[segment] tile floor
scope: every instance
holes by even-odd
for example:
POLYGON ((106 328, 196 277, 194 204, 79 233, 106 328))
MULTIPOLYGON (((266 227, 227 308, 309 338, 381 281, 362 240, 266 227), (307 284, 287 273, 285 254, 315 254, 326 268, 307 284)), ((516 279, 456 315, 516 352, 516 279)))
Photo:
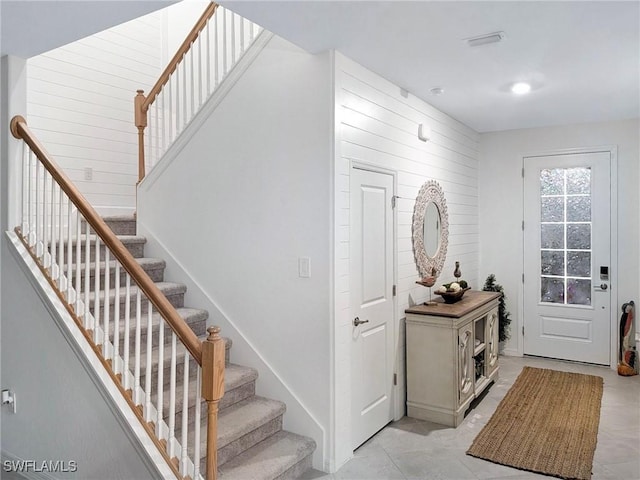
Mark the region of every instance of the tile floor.
POLYGON ((354 457, 333 475, 311 470, 302 478, 306 480, 372 480, 415 479, 434 480, 523 479, 548 479, 553 477, 535 474, 495 464, 468 456, 464 453, 490 417, 525 365, 601 376, 605 379, 598 439, 594 460, 592 480, 640 480, 640 376, 622 377, 609 368, 529 357, 522 358, 502 356, 500 360, 500 378, 489 390, 481 401, 470 410, 462 424, 456 429, 406 417, 390 424, 354 452, 354 457))

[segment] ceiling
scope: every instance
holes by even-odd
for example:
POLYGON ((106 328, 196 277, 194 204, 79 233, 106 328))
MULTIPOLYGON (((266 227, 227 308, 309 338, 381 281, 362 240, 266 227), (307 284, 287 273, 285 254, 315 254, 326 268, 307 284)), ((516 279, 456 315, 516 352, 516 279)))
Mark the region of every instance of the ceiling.
POLYGON ((478 1, 243 1, 222 1, 221 3, 286 39, 312 53, 335 49, 479 132, 636 118, 640 117, 640 2, 636 1, 550 1, 500 1, 496 2, 478 1), (463 39, 499 31, 504 32, 505 38, 499 43, 470 48, 463 39), (514 81, 528 81, 533 87, 529 94, 518 96, 511 93, 509 87, 514 81), (445 90, 440 96, 432 95, 429 90, 437 85, 445 90))
POLYGON ((179 0, 16 0, 0 0, 0 56, 9 54, 24 58, 28 58, 146 14, 174 3, 179 0))

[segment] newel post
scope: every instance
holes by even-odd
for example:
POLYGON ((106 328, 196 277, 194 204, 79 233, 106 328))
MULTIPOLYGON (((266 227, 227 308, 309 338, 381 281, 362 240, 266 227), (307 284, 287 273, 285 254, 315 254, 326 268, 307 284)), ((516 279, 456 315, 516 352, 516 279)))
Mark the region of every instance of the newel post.
POLYGON ((202 344, 202 396, 207 402, 208 411, 206 476, 207 480, 215 480, 217 477, 217 432, 218 404, 224 393, 225 346, 224 342, 220 335, 220 327, 215 326, 207 329, 209 336, 202 344))
POLYGON ((144 90, 137 90, 137 94, 134 99, 134 104, 135 124, 138 129, 138 139, 139 147, 138 151, 139 157, 139 163, 138 184, 145 176, 145 166, 144 143, 144 130, 147 125, 147 113, 143 107, 146 98, 144 94, 144 90))

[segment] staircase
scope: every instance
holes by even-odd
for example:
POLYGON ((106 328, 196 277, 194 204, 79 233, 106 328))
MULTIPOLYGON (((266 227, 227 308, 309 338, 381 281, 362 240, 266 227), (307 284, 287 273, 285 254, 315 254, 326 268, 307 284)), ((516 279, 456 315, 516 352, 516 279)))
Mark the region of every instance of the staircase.
MULTIPOLYGON (((219 405, 218 430, 218 476, 223 479, 282 479, 297 478, 311 468, 311 458, 316 446, 314 440, 282 430, 282 419, 287 407, 282 402, 255 395, 255 384, 258 374, 254 369, 230 363, 231 340, 226 339, 225 393, 219 405)), ((206 327, 208 311, 187 307, 183 304, 186 288, 183 284, 170 282, 164 279, 165 260, 144 257, 145 238, 136 235, 136 223, 134 217, 104 217, 105 222, 124 244, 197 336, 203 341, 207 336, 206 327)), ((144 347, 147 343, 146 326, 140 329, 138 341, 135 324, 129 326, 129 352, 134 352, 134 342, 139 341, 143 349, 140 359, 140 371, 145 372, 148 359, 152 360, 151 379, 155 393, 158 380, 158 368, 163 368, 165 381, 168 385, 171 367, 166 356, 163 365, 159 366, 159 329, 160 315, 153 313, 152 354, 147 355, 144 347)), ((201 446, 201 471, 205 471, 206 433, 206 402, 202 399, 201 446)), ((112 313, 115 307, 115 292, 111 288, 106 296, 104 290, 99 291, 101 311, 105 309, 105 298, 112 313)), ((176 429, 181 429, 183 405, 182 398, 176 397, 174 417, 176 429)), ((120 321, 118 345, 121 352, 125 350, 125 323, 120 321)), ((170 423, 169 394, 163 397, 163 416, 166 423, 170 423)), ((182 384, 183 372, 178 364, 176 379, 178 388, 182 384)), ((124 319, 125 311, 124 298, 120 296, 120 317, 124 319)), ((195 396, 196 382, 190 381, 187 385, 195 396)), ((168 348, 171 336, 166 333, 163 348, 168 348)), ((142 313, 148 310, 147 302, 143 299, 141 303, 142 313)), ((111 285, 115 284, 114 269, 110 268, 111 285)), ((189 376, 195 377, 197 368, 189 368, 189 376)), ((100 263, 102 278, 106 267, 105 262, 100 263)), ((193 435, 188 454, 193 455, 193 435)), ((93 280, 96 272, 93 267, 89 273, 93 280)), ((140 384, 146 383, 143 372, 140 384)), ((156 403, 158 394, 154 394, 152 401, 156 403)), ((133 300, 136 288, 131 286, 133 300)), ((114 331, 109 338, 114 342, 114 331)), ((192 420, 194 416, 190 413, 187 418, 192 420)), ((189 428, 189 432, 195 432, 196 428, 189 428)), ((178 352, 185 347, 178 345, 178 352)))

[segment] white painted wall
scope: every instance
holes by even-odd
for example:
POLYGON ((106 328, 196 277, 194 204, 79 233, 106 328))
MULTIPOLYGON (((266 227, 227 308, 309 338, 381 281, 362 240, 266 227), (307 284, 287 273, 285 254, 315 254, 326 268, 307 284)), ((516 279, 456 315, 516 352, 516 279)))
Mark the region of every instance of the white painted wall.
POLYGON ((508 308, 512 314, 511 332, 513 337, 505 344, 505 353, 516 354, 522 345, 521 328, 522 222, 523 208, 521 171, 523 154, 574 148, 616 145, 618 154, 618 174, 614 181, 618 196, 618 284, 613 286, 612 308, 618 310, 623 302, 640 298, 638 239, 639 235, 639 219, 637 214, 640 204, 639 190, 640 182, 640 120, 571 125, 566 126, 518 130, 481 134, 480 141, 479 197, 480 201, 480 275, 495 273, 498 280, 505 288, 508 308))
POLYGON ((330 348, 329 337, 331 295, 330 256, 332 234, 330 173, 332 96, 329 57, 311 55, 281 39, 274 37, 182 150, 172 152, 142 181, 138 193, 138 231, 149 236, 148 255, 162 255, 168 262, 166 276, 188 283, 186 303, 210 310, 210 323, 222 325, 222 332, 233 340, 232 361, 259 369, 258 393, 287 402, 285 428, 314 438, 318 445, 313 465, 323 469, 329 419, 330 348), (298 277, 298 257, 311 257, 311 278, 298 277))
POLYGON ((336 112, 334 210, 335 232, 335 315, 334 336, 335 362, 333 366, 334 380, 334 415, 335 461, 334 468, 338 468, 352 456, 351 433, 351 386, 350 379, 352 322, 349 285, 349 178, 351 165, 355 162, 393 171, 397 174, 396 243, 396 280, 398 291, 395 310, 398 384, 396 399, 397 412, 402 416, 405 404, 404 345, 404 309, 428 299, 428 289, 415 284, 419 277, 415 264, 412 246, 412 219, 414 203, 420 187, 427 180, 437 180, 444 190, 449 214, 449 243, 446 261, 439 282, 453 281, 454 261, 460 261, 464 279, 475 289, 482 286, 478 273, 479 232, 478 219, 478 134, 460 123, 410 94, 404 96, 398 87, 340 54, 336 54, 335 71, 336 112), (418 126, 421 122, 431 127, 433 139, 427 143, 418 140, 418 126))
MULTIPOLYGON (((3 232, 2 237, 2 302, 0 320, 2 343, 0 353, 2 389, 11 389, 17 396, 17 411, 15 415, 9 406, 1 406, 2 460, 34 460, 40 465, 42 461, 63 461, 68 468, 70 460, 76 462, 78 472, 54 473, 37 478, 78 478, 97 480, 107 478, 129 480, 160 478, 158 473, 112 402, 104 400, 106 393, 99 384, 99 380, 90 374, 90 369, 73 349, 62 329, 54 318, 51 305, 41 298, 25 273, 9 250, 13 249, 3 232)), ((25 478, 35 478, 33 470, 25 478)))

